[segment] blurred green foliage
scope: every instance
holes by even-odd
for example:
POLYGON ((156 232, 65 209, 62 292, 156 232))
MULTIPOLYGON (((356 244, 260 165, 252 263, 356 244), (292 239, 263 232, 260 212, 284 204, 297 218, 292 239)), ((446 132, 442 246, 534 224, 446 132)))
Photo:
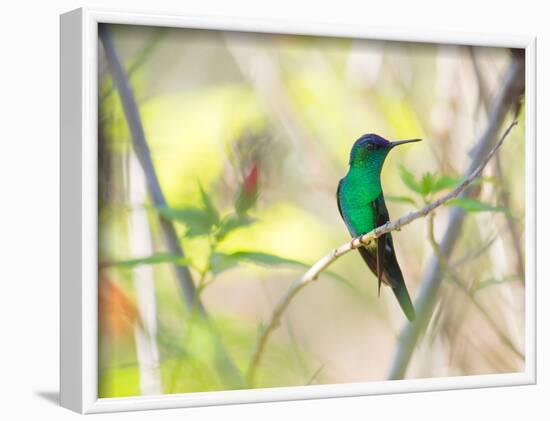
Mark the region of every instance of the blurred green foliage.
MULTIPOLYGON (((117 47, 126 64, 159 180, 169 205, 157 208, 147 201, 132 204, 129 193, 135 180, 130 176, 131 141, 121 104, 100 51, 100 142, 109 165, 101 166, 99 225, 101 274, 108 285, 116 285, 117 296, 106 294, 100 331, 99 397, 134 396, 142 393, 139 357, 133 335, 141 304, 136 289, 136 268, 150 267, 154 281, 157 331, 153 339, 159 350, 159 374, 163 394, 228 389, 221 377, 215 350, 221 340, 238 369, 245 373, 260 326, 287 285, 332 248, 350 239, 338 214, 334 195, 339 178, 345 174, 350 146, 364 132, 379 133, 390 139, 421 137, 424 142, 389 155, 382 177, 390 214, 394 218, 435 199, 459 184, 469 148, 486 119, 476 106, 477 84, 468 58, 459 47, 313 37, 247 34, 118 26, 114 32, 117 47), (174 265, 188 266, 211 318, 209 326, 194 309, 185 308, 173 270, 174 265), (131 255, 130 213, 145 209, 154 252, 150 255, 131 255), (186 258, 165 253, 158 217, 174 223, 186 258)), ((382 380, 402 319, 394 302, 377 296, 376 283, 359 258, 351 254, 337 261, 318 283, 304 291, 288 311, 260 366, 258 387, 382 380)), ((523 330, 522 284, 514 271, 504 217, 509 214, 522 233, 525 200, 523 114, 500 154, 506 169, 501 180, 492 175, 479 178, 480 199, 455 199, 447 204, 463 208, 469 215, 453 262, 478 296, 510 333, 521 339, 523 330), (504 208, 497 198, 501 188, 509 194, 510 208, 504 208)), ((418 350, 412 373, 419 377, 521 371, 523 362, 511 357, 466 302, 448 286, 441 294, 443 313, 434 315, 429 334, 439 338, 431 350, 418 350)), ((422 222, 395 234, 397 254, 413 294, 419 283, 425 262, 432 252, 422 222)), ((492 90, 498 89, 498 72, 509 60, 508 53, 501 49, 479 49, 486 73, 492 76, 492 90)), ((436 213, 436 233, 445 220, 448 208, 436 213)))

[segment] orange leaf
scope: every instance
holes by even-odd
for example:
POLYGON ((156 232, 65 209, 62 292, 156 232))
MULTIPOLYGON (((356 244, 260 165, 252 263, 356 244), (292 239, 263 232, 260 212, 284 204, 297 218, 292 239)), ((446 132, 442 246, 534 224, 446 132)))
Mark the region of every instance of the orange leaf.
POLYGON ((112 280, 101 276, 99 286, 99 302, 98 304, 100 328, 110 336, 122 338, 133 335, 133 329, 138 317, 137 307, 133 301, 117 283, 112 280))

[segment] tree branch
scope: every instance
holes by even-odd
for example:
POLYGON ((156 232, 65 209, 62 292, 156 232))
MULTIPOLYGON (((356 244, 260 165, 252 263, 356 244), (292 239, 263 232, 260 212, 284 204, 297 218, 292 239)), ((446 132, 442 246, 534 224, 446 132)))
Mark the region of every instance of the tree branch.
MULTIPOLYGON (((114 46, 110 29, 105 23, 99 27, 99 34, 112 75, 116 87, 119 93, 130 132, 134 149, 145 174, 147 184, 153 203, 157 206, 168 206, 161 188, 154 166, 133 92, 114 46)), ((176 266, 176 272, 185 301, 189 309, 195 294, 195 287, 188 266, 176 266)), ((178 238, 172 223, 159 215, 162 230, 167 248, 175 255, 185 256, 179 243, 178 238)), ((201 303, 200 308, 204 311, 201 303)))
POLYGON ((310 283, 316 280, 320 274, 340 257, 350 251, 369 244, 370 242, 384 234, 398 230, 417 219, 424 217, 441 205, 463 193, 467 188, 482 172, 488 162, 496 152, 517 122, 515 120, 506 130, 499 141, 481 162, 460 185, 444 196, 419 210, 408 214, 394 221, 390 221, 365 234, 354 238, 350 241, 333 250, 318 261, 300 278, 294 281, 286 291, 275 307, 270 318, 260 332, 247 372, 247 383, 249 387, 253 387, 256 373, 265 349, 268 340, 271 334, 279 326, 281 317, 288 306, 297 293, 310 283))
MULTIPOLYGON (((388 379, 400 379, 404 376, 418 340, 430 318, 437 296, 442 277, 441 267, 437 256, 432 256, 421 283, 420 290, 415 301, 415 306, 418 316, 415 323, 407 324, 402 330, 399 336, 395 354, 392 361, 388 379)), ((477 167, 497 137, 498 132, 509 110, 517 99, 523 92, 525 85, 525 74, 524 59, 521 53, 514 52, 512 61, 508 68, 499 93, 494 102, 488 117, 488 125, 471 155, 472 159, 467 174, 477 167)), ((448 225, 440 244, 442 255, 447 258, 450 256, 460 232, 465 214, 462 208, 453 208, 450 213, 448 225)), ((470 188, 463 192, 463 197, 471 197, 476 192, 470 188)))

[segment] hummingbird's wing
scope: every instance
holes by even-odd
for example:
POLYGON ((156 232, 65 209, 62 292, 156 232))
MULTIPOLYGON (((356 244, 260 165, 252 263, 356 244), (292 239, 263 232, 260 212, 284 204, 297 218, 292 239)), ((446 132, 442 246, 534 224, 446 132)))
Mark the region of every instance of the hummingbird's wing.
MULTIPOLYGON (((383 244, 382 256, 383 266, 382 280, 392 287, 394 293, 401 307, 410 321, 415 320, 415 313, 413 304, 408 293, 400 267, 398 263, 394 248, 393 241, 391 233, 388 233, 378 238, 384 237, 382 245, 379 241, 378 248, 380 249, 383 244)), ((382 193, 375 201, 374 205, 377 212, 377 226, 382 225, 389 221, 389 216, 382 193)), ((380 250, 377 251, 377 255, 380 256, 380 250)))
MULTIPOLYGON (((358 250, 372 272, 377 276, 380 290, 380 282, 383 282, 391 287, 400 305, 408 319, 412 322, 415 318, 415 313, 414 308, 406 287, 403 276, 396 257, 391 232, 378 237, 376 251, 362 247, 358 250)), ((389 216, 382 193, 372 204, 376 212, 376 226, 380 226, 389 221, 389 216)))
POLYGON ((346 221, 343 213, 342 210, 340 202, 340 194, 341 186, 344 180, 345 179, 340 179, 337 188, 336 196, 337 200, 337 204, 339 212, 342 218, 346 224, 347 226, 347 221, 346 221))
POLYGON ((340 202, 341 192, 341 188, 344 181, 344 179, 340 179, 337 189, 336 196, 338 209, 341 216, 348 230, 354 238, 357 234, 353 228, 352 224, 350 222, 346 217, 342 209, 342 206, 340 202))
MULTIPOLYGON (((378 291, 380 294, 380 287, 382 281, 387 282, 387 280, 382 278, 383 272, 384 257, 386 248, 386 233, 377 239, 376 255, 364 247, 357 248, 358 250, 371 270, 378 277, 378 291)), ((384 224, 390 219, 382 195, 380 195, 379 198, 371 203, 374 208, 376 218, 375 223, 377 227, 384 224)), ((340 191, 344 179, 341 179, 338 184, 336 195, 339 213, 353 236, 358 235, 347 221, 342 209, 340 201, 340 191)), ((390 282, 389 286, 393 286, 390 282)))
MULTIPOLYGON (((376 247, 369 248, 363 247, 359 247, 358 250, 364 260, 373 273, 377 276, 378 282, 378 291, 380 294, 380 288, 382 281, 392 287, 395 286, 391 277, 384 276, 384 268, 386 256, 386 253, 393 253, 393 247, 388 245, 388 238, 391 242, 391 236, 388 234, 384 234, 376 239, 376 247)), ((375 228, 385 224, 390 219, 382 195, 377 199, 369 204, 373 207, 375 218, 375 228)), ((345 219, 340 208, 340 203, 339 208, 341 215, 345 219)), ((351 235, 359 235, 353 233, 351 235)))
MULTIPOLYGON (((380 295, 380 289, 383 278, 384 266, 384 261, 386 250, 391 253, 393 251, 388 242, 387 243, 388 234, 384 234, 377 238, 377 245, 376 256, 378 285, 378 295, 380 295)), ((389 214, 385 205, 383 194, 381 194, 373 203, 376 217, 375 222, 376 227, 383 225, 389 221, 389 214)), ((389 281, 389 285, 393 286, 393 284, 389 281)))
MULTIPOLYGON (((388 238, 391 242, 391 236, 388 234, 383 234, 376 239, 376 245, 375 254, 372 250, 368 250, 365 248, 360 248, 359 251, 365 261, 373 273, 377 276, 378 284, 378 294, 380 294, 380 289, 382 282, 383 282, 394 288, 395 285, 391 277, 384 276, 385 257, 386 253, 392 253, 393 249, 388 242, 388 238)), ((374 208, 375 222, 375 226, 378 227, 389 221, 389 215, 382 194, 370 204, 374 208)))

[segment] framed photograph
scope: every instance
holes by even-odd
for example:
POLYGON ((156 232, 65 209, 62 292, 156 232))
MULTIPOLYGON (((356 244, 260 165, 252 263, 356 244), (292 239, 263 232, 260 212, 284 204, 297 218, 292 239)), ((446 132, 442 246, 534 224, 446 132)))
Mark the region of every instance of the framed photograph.
POLYGON ((61 15, 61 405, 86 413, 531 384, 535 383, 535 39, 475 34, 427 33, 320 24, 246 20, 80 9, 61 15))

